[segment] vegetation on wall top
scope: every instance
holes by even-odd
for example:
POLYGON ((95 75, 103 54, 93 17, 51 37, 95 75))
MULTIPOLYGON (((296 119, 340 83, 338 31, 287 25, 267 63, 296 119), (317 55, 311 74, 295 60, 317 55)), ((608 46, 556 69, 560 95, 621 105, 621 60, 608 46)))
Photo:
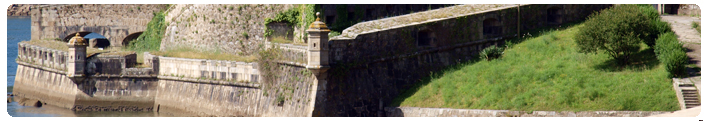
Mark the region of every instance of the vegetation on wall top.
POLYGON ((164 35, 167 24, 164 19, 165 19, 165 10, 160 10, 162 11, 153 13, 154 15, 152 19, 148 24, 146 30, 138 37, 134 40, 130 41, 127 48, 131 50, 138 51, 155 51, 160 49, 160 47, 161 41, 164 35))

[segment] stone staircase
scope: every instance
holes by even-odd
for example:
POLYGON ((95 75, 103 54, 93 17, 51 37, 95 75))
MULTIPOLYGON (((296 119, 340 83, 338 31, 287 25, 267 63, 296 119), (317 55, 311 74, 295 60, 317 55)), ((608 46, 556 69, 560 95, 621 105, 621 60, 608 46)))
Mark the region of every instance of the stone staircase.
POLYGON ((686 108, 691 108, 696 107, 701 105, 700 102, 698 92, 696 88, 695 88, 693 84, 682 84, 684 85, 679 85, 680 89, 681 90, 685 105, 686 108))
POLYGON ((674 81, 674 87, 676 91, 678 99, 680 103, 681 107, 681 109, 687 109, 700 106, 701 105, 700 100, 700 96, 698 91, 694 84, 690 81, 687 81, 683 79, 673 79, 674 81))

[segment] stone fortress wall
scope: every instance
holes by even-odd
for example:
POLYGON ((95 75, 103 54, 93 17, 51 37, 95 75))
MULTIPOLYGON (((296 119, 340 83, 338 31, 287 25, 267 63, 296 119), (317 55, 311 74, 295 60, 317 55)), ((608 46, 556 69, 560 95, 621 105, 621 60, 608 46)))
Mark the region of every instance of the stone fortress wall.
POLYGON ((244 55, 250 55, 257 51, 258 45, 265 41, 264 34, 266 25, 263 23, 265 18, 274 18, 278 12, 284 11, 294 7, 298 4, 176 4, 169 8, 165 17, 165 21, 168 25, 160 47, 161 50, 165 51, 175 49, 187 48, 199 51, 209 51, 207 52, 218 51, 224 53, 244 55))
POLYGON ((472 59, 483 49, 490 46, 504 46, 504 40, 518 36, 520 31, 530 30, 543 27, 554 26, 569 22, 582 20, 593 11, 597 11, 612 5, 536 5, 522 5, 518 7, 514 5, 461 5, 406 15, 371 21, 356 24, 344 30, 341 36, 330 39, 330 64, 332 68, 328 71, 326 104, 323 116, 387 116, 383 108, 391 104, 391 100, 410 88, 423 77, 448 66, 472 59), (427 20, 415 21, 417 17, 446 15, 444 17, 427 20), (466 11, 458 14, 445 12, 453 10, 466 11))
MULTIPOLYGON (((263 77, 258 70, 258 63, 254 62, 248 63, 243 62, 180 58, 156 56, 146 53, 144 58, 147 65, 152 65, 153 70, 159 70, 156 100, 154 106, 159 113, 165 113, 171 115, 202 116, 309 116, 308 110, 313 105, 309 103, 311 99, 310 92, 314 78, 302 64, 302 57, 294 60, 280 62, 280 70, 275 70, 278 77, 270 83, 271 88, 265 88, 266 83, 261 81, 263 77)), ((278 46, 287 52, 306 53, 296 46, 278 46)), ((292 55, 284 57, 297 57, 292 55)))
MULTIPOLYGON (((330 39, 326 45, 331 49, 327 55, 331 68, 324 74, 324 78, 317 78, 312 71, 306 68, 308 47, 302 45, 266 43, 267 48, 279 47, 282 51, 283 60, 279 61, 273 75, 261 75, 258 63, 177 58, 156 56, 148 53, 144 54, 144 62, 150 68, 127 68, 131 66, 111 66, 111 68, 122 68, 120 74, 94 75, 94 80, 76 84, 68 84, 68 92, 50 91, 48 93, 65 93, 79 96, 74 100, 63 101, 68 102, 95 99, 84 95, 105 96, 101 99, 117 99, 106 96, 133 96, 137 100, 122 100, 125 102, 142 101, 141 106, 153 104, 142 109, 171 114, 191 114, 195 116, 389 116, 384 107, 390 105, 392 99, 432 72, 441 70, 447 66, 473 59, 478 52, 486 47, 504 45, 504 40, 520 36, 522 31, 559 25, 565 23, 581 20, 591 13, 612 5, 459 5, 450 7, 359 23, 343 31, 342 35, 330 39), (422 17, 434 17, 429 19, 415 20, 422 17), (321 97, 316 98, 314 89, 321 97), (268 77, 276 80, 264 80, 268 77)), ((176 27, 168 27, 165 38, 169 39, 178 33, 176 27)), ((19 57, 31 56, 22 52, 36 53, 32 57, 42 54, 34 50, 21 51, 19 57)), ((27 69, 40 70, 46 67, 27 63, 27 69)), ((131 63, 128 61, 115 61, 110 62, 131 63)), ((63 72, 55 72, 55 75, 63 75, 63 72)), ((17 81, 22 85, 28 81, 17 81)), ((188 11, 189 6, 182 6, 188 11)), ((173 40, 162 40, 168 43, 173 40)), ((38 88, 28 86, 24 88, 38 88)))
POLYGON ((73 4, 71 5, 43 5, 33 6, 30 15, 32 17, 31 28, 32 32, 31 36, 31 40, 55 39, 60 39, 66 41, 76 33, 80 33, 82 37, 90 33, 97 33, 107 38, 110 42, 110 46, 115 47, 122 47, 125 42, 135 38, 146 29, 147 23, 153 18, 154 12, 158 12, 167 6, 166 5, 156 4, 131 4, 127 5, 123 4, 73 4))
MULTIPOLYGON (((42 104, 48 104, 79 111, 152 111, 152 107, 154 96, 156 91, 153 85, 157 84, 157 79, 149 75, 153 72, 149 69, 141 68, 119 68, 127 66, 126 61, 114 61, 117 60, 130 60, 131 55, 116 57, 112 55, 98 56, 89 57, 89 60, 104 60, 87 63, 100 66, 89 71, 93 75, 83 80, 71 80, 66 75, 66 59, 69 52, 34 45, 21 42, 19 44, 17 61, 18 65, 17 75, 13 92, 18 97, 33 100, 42 104)), ((134 61, 136 54, 132 54, 134 61)))

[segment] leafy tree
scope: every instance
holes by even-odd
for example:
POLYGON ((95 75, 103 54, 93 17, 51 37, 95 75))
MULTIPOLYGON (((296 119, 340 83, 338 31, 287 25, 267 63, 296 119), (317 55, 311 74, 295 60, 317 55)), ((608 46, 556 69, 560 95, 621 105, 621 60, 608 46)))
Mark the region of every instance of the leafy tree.
POLYGON ((584 26, 580 27, 579 31, 575 37, 576 42, 580 52, 585 53, 593 53, 602 52, 608 54, 613 58, 621 65, 627 65, 630 55, 639 51, 642 42, 651 41, 654 45, 654 40, 657 32, 653 19, 650 15, 644 14, 644 10, 640 6, 634 5, 619 5, 608 9, 592 14, 588 19, 584 26))

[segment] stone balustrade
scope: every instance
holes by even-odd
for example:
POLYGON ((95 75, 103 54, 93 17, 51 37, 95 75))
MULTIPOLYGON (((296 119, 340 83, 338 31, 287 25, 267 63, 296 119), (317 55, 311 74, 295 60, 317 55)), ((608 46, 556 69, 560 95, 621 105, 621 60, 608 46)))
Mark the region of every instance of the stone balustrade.
POLYGON ((51 68, 61 70, 66 70, 66 56, 68 56, 68 52, 49 48, 34 45, 23 43, 18 43, 18 54, 17 61, 21 61, 39 66, 51 68))
POLYGON ((260 74, 257 69, 258 63, 254 62, 250 63, 233 61, 210 60, 202 59, 193 59, 170 57, 157 56, 146 53, 144 56, 145 60, 144 61, 146 65, 152 66, 155 72, 162 76, 168 76, 184 78, 194 78, 218 80, 258 83, 259 81, 260 74))

